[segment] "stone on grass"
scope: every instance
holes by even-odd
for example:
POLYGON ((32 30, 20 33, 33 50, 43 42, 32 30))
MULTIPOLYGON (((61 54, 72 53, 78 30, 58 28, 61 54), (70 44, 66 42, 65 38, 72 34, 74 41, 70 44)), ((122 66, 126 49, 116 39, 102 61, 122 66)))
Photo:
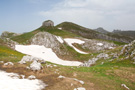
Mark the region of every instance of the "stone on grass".
POLYGON ((35 79, 37 78, 33 75, 31 75, 27 78, 30 79, 35 79))
POLYGON ((42 67, 41 63, 37 62, 38 61, 33 61, 32 65, 31 63, 30 65, 30 69, 34 71, 38 71, 42 69, 42 67))
POLYGON ((57 78, 64 78, 66 77, 61 75, 57 78))
POLYGON ((87 90, 83 87, 77 87, 79 88, 75 88, 74 90, 87 90))
POLYGON ((0 63, 4 63, 4 61, 0 61, 0 63))
POLYGON ((125 84, 121 84, 121 86, 128 90, 130 90, 125 84))
POLYGON ((73 79, 76 81, 82 84, 84 84, 84 81, 76 79, 73 79))

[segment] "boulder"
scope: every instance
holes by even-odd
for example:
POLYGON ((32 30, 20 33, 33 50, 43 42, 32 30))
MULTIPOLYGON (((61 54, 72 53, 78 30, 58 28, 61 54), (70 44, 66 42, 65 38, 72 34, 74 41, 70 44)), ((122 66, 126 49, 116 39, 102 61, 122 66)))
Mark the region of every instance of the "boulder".
POLYGON ((37 62, 38 61, 33 61, 32 65, 31 63, 30 65, 30 69, 34 71, 38 71, 42 69, 42 67, 41 63, 37 62))

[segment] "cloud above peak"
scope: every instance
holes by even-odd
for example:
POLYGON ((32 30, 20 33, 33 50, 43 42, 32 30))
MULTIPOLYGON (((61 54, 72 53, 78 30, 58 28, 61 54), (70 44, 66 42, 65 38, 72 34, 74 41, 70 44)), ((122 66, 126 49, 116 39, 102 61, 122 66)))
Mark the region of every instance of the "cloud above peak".
POLYGON ((135 29, 135 26, 132 24, 135 23, 135 1, 133 0, 64 0, 60 2, 53 6, 53 8, 47 11, 40 11, 39 14, 47 19, 52 19, 56 24, 60 23, 64 21, 68 21, 76 23, 84 26, 90 28, 104 27, 105 28, 108 30, 119 29, 135 29))

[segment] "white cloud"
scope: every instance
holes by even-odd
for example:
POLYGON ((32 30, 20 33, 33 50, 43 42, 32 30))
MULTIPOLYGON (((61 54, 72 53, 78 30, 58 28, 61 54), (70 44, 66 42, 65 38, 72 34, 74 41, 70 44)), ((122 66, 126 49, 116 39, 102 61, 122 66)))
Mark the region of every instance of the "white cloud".
POLYGON ((57 24, 62 22, 65 21, 75 22, 75 23, 91 28, 96 28, 100 26, 104 27, 109 30, 112 30, 117 28, 122 29, 135 29, 135 27, 133 24, 135 20, 135 1, 133 0, 63 0, 63 1, 55 5, 51 10, 46 11, 42 11, 41 10, 40 15, 44 16, 47 19, 51 19, 57 24))

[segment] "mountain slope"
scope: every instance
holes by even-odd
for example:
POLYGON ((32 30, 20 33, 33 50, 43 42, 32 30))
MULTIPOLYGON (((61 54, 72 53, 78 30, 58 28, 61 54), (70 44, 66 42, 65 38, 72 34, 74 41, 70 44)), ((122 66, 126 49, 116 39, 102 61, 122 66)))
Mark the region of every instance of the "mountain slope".
POLYGON ((135 39, 135 31, 123 31, 115 30, 111 33, 114 33, 118 35, 121 35, 130 37, 134 39, 135 39))
POLYGON ((84 27, 78 25, 70 22, 64 22, 56 26, 58 28, 62 28, 62 30, 65 30, 73 33, 81 36, 85 38, 94 39, 99 39, 110 40, 115 41, 128 43, 132 41, 133 39, 129 37, 119 35, 111 33, 108 33, 106 34, 95 31, 91 29, 88 29, 84 27))
POLYGON ((0 39, 0 61, 8 62, 9 61, 14 62, 18 62, 23 56, 24 55, 14 50, 7 46, 7 43, 0 39))

